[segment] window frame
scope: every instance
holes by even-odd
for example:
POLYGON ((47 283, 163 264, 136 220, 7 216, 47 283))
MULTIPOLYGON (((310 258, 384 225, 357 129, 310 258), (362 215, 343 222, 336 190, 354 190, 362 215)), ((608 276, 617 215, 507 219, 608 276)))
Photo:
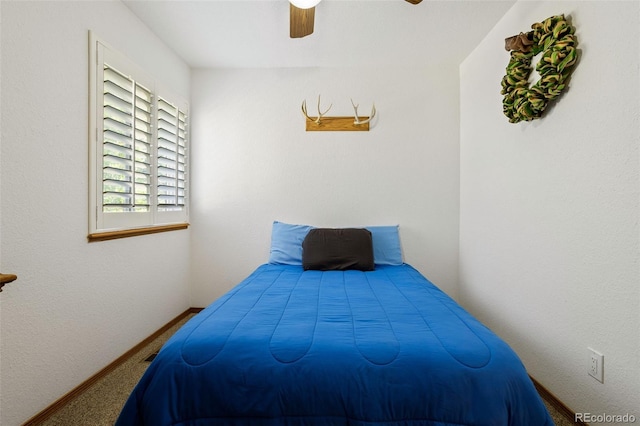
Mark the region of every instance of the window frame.
MULTIPOLYGON (((189 139, 189 106, 188 101, 177 95, 169 88, 156 80, 147 72, 90 31, 89 36, 89 202, 89 241, 99 241, 188 228, 189 224, 189 174, 190 170, 189 139), (103 179, 104 143, 104 101, 105 91, 104 68, 105 64, 121 75, 132 80, 134 86, 140 85, 151 93, 150 167, 149 201, 149 211, 131 211, 109 212, 104 211, 103 179), (158 153, 159 149, 158 134, 159 121, 158 108, 159 99, 175 108, 178 115, 184 113, 184 122, 177 122, 185 126, 184 150, 184 174, 183 172, 184 201, 183 205, 176 204, 177 208, 173 211, 160 211, 158 168, 158 153)), ((130 134, 133 154, 135 158, 136 136, 130 134)), ((131 197, 135 197, 136 181, 130 180, 132 190, 131 197)), ((131 125, 134 133, 135 117, 131 125)), ((135 116, 135 104, 131 113, 135 116)), ((132 157, 126 160, 136 163, 132 157)), ((176 136, 180 132, 176 128, 176 136)), ((176 150, 180 149, 176 144, 176 150)))

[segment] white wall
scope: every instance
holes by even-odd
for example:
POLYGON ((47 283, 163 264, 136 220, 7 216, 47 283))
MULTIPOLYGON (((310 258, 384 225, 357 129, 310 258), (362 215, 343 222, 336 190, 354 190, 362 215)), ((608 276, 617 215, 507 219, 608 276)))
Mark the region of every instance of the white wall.
POLYGON ((192 75, 192 105, 193 171, 191 222, 194 230, 192 237, 192 306, 205 306, 261 264, 268 261, 271 226, 273 220, 322 226, 357 226, 400 223, 405 260, 419 269, 444 290, 455 296, 457 278, 459 145, 458 140, 458 80, 457 63, 448 68, 418 69, 394 68, 359 69, 341 68, 236 69, 196 70, 192 75), (322 94, 323 109, 333 103, 329 116, 353 114, 349 98, 360 104, 359 114, 368 115, 373 101, 379 111, 369 132, 305 132, 305 120, 299 108, 306 98, 310 115, 316 115, 317 94, 322 94))
POLYGON ((40 411, 189 307, 189 230, 97 243, 87 243, 88 223, 88 30, 92 29, 115 48, 134 58, 139 65, 159 69, 157 78, 173 85, 182 96, 189 96, 190 69, 151 34, 121 2, 24 2, 1 1, 2 66, 1 145, 2 236, 1 247, 2 270, 18 274, 18 281, 6 286, 0 296, 1 309, 0 424, 8 426, 18 425, 40 411), (165 263, 163 245, 173 245, 172 253, 182 253, 170 263, 165 263), (114 276, 110 270, 114 266, 123 265, 123 272, 114 276))
POLYGON ((640 141, 639 70, 640 11, 638 2, 520 2, 512 8, 461 66, 461 208, 460 231, 460 297, 464 305, 509 342, 522 357, 531 374, 576 412, 618 414, 631 413, 640 419, 640 368, 639 171, 638 145, 640 141), (501 109, 500 81, 510 57, 503 49, 504 38, 529 29, 531 24, 561 12, 572 17, 583 54, 570 83, 570 88, 544 118, 529 123, 509 124, 501 109), (587 346, 604 353, 604 385, 587 376, 587 346))

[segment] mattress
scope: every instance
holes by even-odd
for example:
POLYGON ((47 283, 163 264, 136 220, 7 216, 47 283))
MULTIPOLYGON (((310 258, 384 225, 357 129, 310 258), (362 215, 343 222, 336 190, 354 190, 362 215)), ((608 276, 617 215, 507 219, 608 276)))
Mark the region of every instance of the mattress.
POLYGON ((194 317, 166 342, 128 399, 116 425, 196 425, 257 426, 296 425, 415 426, 478 425, 545 426, 553 423, 519 358, 507 344, 410 265, 379 266, 373 271, 305 271, 299 266, 264 264, 222 297, 194 317))

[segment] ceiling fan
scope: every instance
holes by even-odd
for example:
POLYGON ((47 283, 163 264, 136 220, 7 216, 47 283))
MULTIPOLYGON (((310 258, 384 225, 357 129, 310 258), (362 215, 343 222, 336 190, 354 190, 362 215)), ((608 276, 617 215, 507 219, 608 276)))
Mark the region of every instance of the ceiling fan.
MULTIPOLYGON (((313 33, 314 29, 315 6, 322 0, 290 0, 290 38, 301 38, 313 33)), ((415 5, 420 3, 423 0, 404 0, 415 5)))

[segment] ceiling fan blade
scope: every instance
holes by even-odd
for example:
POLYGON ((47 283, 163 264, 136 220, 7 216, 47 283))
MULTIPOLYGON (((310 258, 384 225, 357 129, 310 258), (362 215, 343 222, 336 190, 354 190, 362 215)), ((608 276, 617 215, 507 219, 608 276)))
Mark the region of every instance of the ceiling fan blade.
POLYGON ((419 4, 422 0, 405 0, 408 2, 415 5, 419 4))
POLYGON ((301 38, 313 33, 314 29, 314 25, 315 7, 304 9, 299 8, 290 3, 290 38, 301 38))

